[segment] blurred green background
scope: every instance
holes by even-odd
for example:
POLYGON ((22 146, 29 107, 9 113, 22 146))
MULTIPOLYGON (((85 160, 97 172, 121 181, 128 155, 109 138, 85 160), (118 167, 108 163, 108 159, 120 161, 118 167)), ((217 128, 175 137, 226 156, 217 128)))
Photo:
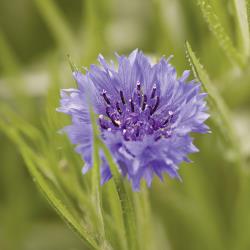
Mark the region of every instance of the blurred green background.
MULTIPOLYGON (((0 105, 6 103, 27 121, 40 129, 45 109, 45 103, 48 90, 55 83, 61 86, 72 86, 71 72, 67 60, 67 54, 71 55, 72 60, 78 64, 88 67, 91 63, 96 63, 96 57, 100 53, 109 58, 113 58, 113 52, 129 54, 135 48, 141 49, 146 53, 156 57, 173 54, 172 64, 176 66, 178 73, 189 67, 185 54, 184 41, 188 40, 208 72, 213 83, 219 91, 232 112, 231 124, 236 132, 244 159, 248 166, 250 157, 250 73, 248 60, 242 68, 230 58, 209 29, 197 0, 32 0, 0 0, 0 105)), ((193 158, 196 164, 189 166, 182 166, 181 173, 184 180, 183 184, 170 181, 166 184, 160 184, 155 180, 151 191, 152 209, 158 217, 166 240, 164 249, 192 250, 197 249, 250 249, 250 242, 248 238, 249 227, 250 202, 244 197, 242 217, 239 221, 239 225, 232 225, 232 216, 235 211, 230 209, 237 203, 237 194, 238 186, 242 179, 236 168, 232 163, 231 154, 225 148, 215 130, 212 136, 205 135, 205 139, 197 138, 196 144, 201 148, 201 153, 193 158), (232 246, 232 237, 238 237, 234 230, 246 233, 238 247, 232 246), (249 222, 241 224, 245 219, 249 222)), ((84 249, 80 240, 72 233, 51 208, 35 186, 28 172, 16 146, 4 133, 0 133, 0 250, 69 250, 84 249)), ((247 56, 238 35, 240 31, 233 0, 209 0, 219 20, 232 42, 233 46, 247 56)))

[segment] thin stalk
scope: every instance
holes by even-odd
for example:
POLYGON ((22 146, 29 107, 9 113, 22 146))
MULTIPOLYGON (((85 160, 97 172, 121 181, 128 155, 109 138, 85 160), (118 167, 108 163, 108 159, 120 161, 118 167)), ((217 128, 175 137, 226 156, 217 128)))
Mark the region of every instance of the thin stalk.
POLYGON ((98 129, 95 120, 95 116, 91 108, 90 109, 90 116, 92 124, 93 134, 93 151, 92 155, 93 167, 91 173, 92 171, 92 186, 91 184, 92 190, 92 194, 91 196, 95 205, 97 211, 97 215, 99 219, 100 226, 99 228, 102 240, 102 242, 105 238, 105 231, 103 215, 102 198, 102 193, 100 185, 100 161, 98 143, 98 129))
POLYGON ((99 139, 99 143, 100 147, 103 151, 110 168, 112 175, 113 180, 115 184, 118 195, 120 200, 125 228, 127 241, 128 242, 129 250, 138 250, 137 235, 136 228, 136 224, 135 213, 131 198, 125 187, 124 182, 124 181, 121 176, 110 152, 106 145, 99 139))

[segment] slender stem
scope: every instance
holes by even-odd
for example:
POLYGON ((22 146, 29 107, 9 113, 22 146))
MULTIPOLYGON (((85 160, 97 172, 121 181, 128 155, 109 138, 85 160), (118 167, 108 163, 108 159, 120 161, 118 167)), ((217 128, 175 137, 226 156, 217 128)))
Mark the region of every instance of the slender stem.
POLYGON ((115 163, 112 156, 107 147, 100 139, 99 141, 100 147, 101 147, 103 151, 110 168, 116 188, 116 190, 120 199, 123 217, 125 228, 126 234, 129 250, 138 250, 136 227, 135 214, 134 209, 131 198, 125 187, 124 182, 119 172, 118 173, 118 168, 115 163))
POLYGON ((90 107, 90 116, 92 124, 93 134, 93 146, 92 159, 93 163, 92 176, 92 195, 93 201, 95 205, 99 223, 100 223, 100 228, 99 228, 102 240, 106 239, 105 238, 105 231, 103 215, 102 198, 102 193, 100 185, 100 160, 98 144, 98 130, 95 119, 95 115, 90 107))

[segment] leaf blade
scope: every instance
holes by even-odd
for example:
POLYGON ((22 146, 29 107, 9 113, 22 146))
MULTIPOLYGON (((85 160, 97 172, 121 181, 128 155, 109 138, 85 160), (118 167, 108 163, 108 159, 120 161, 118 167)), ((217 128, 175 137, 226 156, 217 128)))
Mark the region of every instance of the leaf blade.
POLYGON ((63 203, 60 199, 48 184, 48 182, 37 168, 35 164, 34 157, 36 160, 35 154, 19 133, 14 126, 10 127, 1 120, 0 121, 0 129, 17 145, 19 150, 26 164, 27 168, 36 184, 45 197, 63 220, 66 221, 67 225, 85 242, 87 246, 91 248, 91 249, 100 250, 100 248, 96 242, 95 243, 94 236, 89 233, 85 227, 76 220, 70 211, 63 203))
POLYGON ((247 55, 245 56, 248 57, 250 52, 250 40, 249 27, 247 11, 247 4, 246 0, 234 0, 235 13, 237 26, 238 26, 238 38, 240 47, 240 51, 241 49, 243 55, 247 55))
POLYGON ((194 53, 188 41, 186 41, 186 55, 191 67, 195 77, 200 80, 205 91, 208 93, 212 116, 217 124, 218 128, 220 129, 221 133, 224 137, 225 141, 228 141, 230 146, 235 153, 236 162, 237 162, 239 166, 244 167, 244 159, 241 152, 239 144, 240 144, 238 139, 230 122, 230 113, 224 101, 217 90, 213 86, 210 81, 209 77, 197 58, 194 53))
POLYGON ((235 48, 231 39, 220 22, 218 17, 215 12, 209 0, 198 0, 198 5, 199 5, 204 18, 207 23, 209 27, 209 28, 216 38, 219 44, 224 51, 227 56, 232 63, 236 63, 242 67, 244 67, 246 62, 245 58, 235 48))

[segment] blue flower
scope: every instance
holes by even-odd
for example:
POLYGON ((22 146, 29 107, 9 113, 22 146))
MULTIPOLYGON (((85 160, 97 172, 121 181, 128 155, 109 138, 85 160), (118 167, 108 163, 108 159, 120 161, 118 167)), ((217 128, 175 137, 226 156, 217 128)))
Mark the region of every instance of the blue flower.
MULTIPOLYGON (((189 161, 187 155, 199 151, 192 143, 191 132, 204 133, 209 132, 209 128, 203 122, 208 118, 206 102, 204 100, 206 94, 200 92, 200 83, 194 80, 188 82, 189 71, 185 71, 178 79, 175 68, 169 63, 169 59, 163 58, 154 65, 141 51, 135 50, 127 57, 117 55, 118 64, 117 68, 112 61, 108 64, 101 54, 98 59, 101 66, 91 65, 89 70, 84 74, 79 71, 72 73, 78 85, 77 89, 61 89, 61 106, 57 110, 71 116, 72 124, 64 128, 72 143, 77 145, 76 150, 82 157, 85 163, 82 171, 84 175, 92 166, 92 129, 89 111, 89 104, 99 117, 97 121, 101 132, 100 136, 111 152, 121 174, 131 181, 134 190, 139 190, 141 178, 145 179, 149 187, 155 174, 162 180, 164 172, 172 178, 180 178, 178 171, 180 162, 189 161)), ((101 151, 100 156, 102 160, 101 171, 101 183, 108 181, 112 176, 107 162, 101 151)))

